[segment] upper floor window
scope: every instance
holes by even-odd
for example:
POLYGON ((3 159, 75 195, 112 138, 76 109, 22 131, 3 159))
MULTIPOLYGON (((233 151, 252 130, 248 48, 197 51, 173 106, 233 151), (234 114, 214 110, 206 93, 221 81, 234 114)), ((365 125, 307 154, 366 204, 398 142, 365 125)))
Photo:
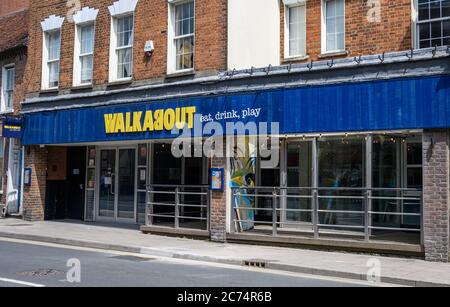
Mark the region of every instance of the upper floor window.
POLYGON ((15 69, 14 65, 8 65, 3 68, 2 73, 2 89, 1 110, 2 112, 7 111, 11 111, 13 108, 14 87, 15 75, 15 69))
POLYGON ((132 79, 133 67, 133 53, 134 31, 134 11, 137 4, 137 0, 119 0, 109 7, 112 18, 111 40, 110 47, 110 68, 109 77, 110 81, 127 80, 132 79))
POLYGON ((306 8, 305 1, 293 0, 289 1, 285 0, 285 58, 294 57, 300 57, 306 55, 306 8))
POLYGON ((87 7, 79 11, 74 16, 74 21, 76 25, 75 30, 75 40, 74 63, 74 71, 73 69, 74 78, 73 82, 74 86, 87 85, 92 84, 93 76, 94 53, 95 31, 95 20, 99 11, 97 10, 87 7))
POLYGON ((58 30, 46 33, 46 42, 48 53, 47 62, 48 72, 49 70, 48 79, 48 88, 53 88, 58 87, 59 83, 60 56, 61 32, 58 30))
POLYGON ((426 48, 445 45, 450 45, 450 0, 417 0, 417 9, 418 13, 417 18, 417 32, 416 47, 421 48, 426 48))
POLYGON ((322 53, 329 53, 343 51, 345 50, 345 0, 322 0, 322 53))
POLYGON ((116 53, 118 61, 117 64, 117 79, 128 78, 132 77, 132 69, 133 47, 133 28, 134 20, 133 16, 125 16, 127 17, 118 18, 116 22, 117 22, 117 40, 116 53))
POLYGON ((168 59, 169 66, 168 68, 169 72, 174 72, 190 70, 194 70, 194 55, 195 33, 195 5, 194 1, 183 2, 179 3, 176 1, 172 2, 176 2, 170 6, 171 13, 170 16, 170 20, 171 26, 169 38, 169 60, 168 59))
POLYGON ((60 57, 61 35, 61 29, 64 18, 52 15, 41 23, 44 34, 43 43, 43 54, 42 77, 42 89, 48 89, 57 88, 59 85, 60 57))

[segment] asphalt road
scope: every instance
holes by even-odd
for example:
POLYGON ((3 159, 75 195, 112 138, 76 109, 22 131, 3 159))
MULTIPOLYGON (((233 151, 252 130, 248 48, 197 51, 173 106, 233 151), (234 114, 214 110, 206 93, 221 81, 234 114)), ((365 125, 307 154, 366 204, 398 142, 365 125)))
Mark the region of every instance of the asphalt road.
MULTIPOLYGON (((363 284, 355 282, 329 278, 325 278, 296 274, 292 274, 249 268, 164 258, 153 258, 123 253, 63 247, 56 245, 40 245, 30 244, 18 241, 0 241, 0 287, 35 286, 62 287, 95 287, 106 286, 159 287, 163 286, 174 287, 315 287, 345 287, 362 286, 363 284), (67 272, 71 269, 66 265, 69 259, 79 259, 81 283, 69 282, 67 278, 67 272)), ((75 279, 77 275, 72 272, 70 278, 75 279)))

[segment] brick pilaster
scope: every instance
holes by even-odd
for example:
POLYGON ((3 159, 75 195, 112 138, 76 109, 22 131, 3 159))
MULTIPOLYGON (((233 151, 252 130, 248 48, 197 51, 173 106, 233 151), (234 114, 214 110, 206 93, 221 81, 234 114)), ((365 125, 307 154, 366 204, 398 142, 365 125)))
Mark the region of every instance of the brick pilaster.
POLYGON ((23 205, 23 216, 25 220, 34 221, 44 220, 45 197, 46 189, 47 158, 47 149, 36 146, 30 146, 25 149, 25 168, 32 168, 31 177, 31 186, 24 186, 23 205))
MULTIPOLYGON (((212 191, 210 217, 210 235, 211 241, 218 242, 226 242, 226 190, 225 188, 223 192, 212 191)), ((222 168, 226 169, 226 157, 221 158, 213 157, 211 164, 213 168, 222 168)))
POLYGON ((449 166, 449 131, 442 129, 436 129, 434 130, 425 130, 423 134, 423 161, 424 181, 423 185, 424 193, 423 224, 425 255, 426 260, 431 261, 436 261, 447 262, 449 258, 449 166))

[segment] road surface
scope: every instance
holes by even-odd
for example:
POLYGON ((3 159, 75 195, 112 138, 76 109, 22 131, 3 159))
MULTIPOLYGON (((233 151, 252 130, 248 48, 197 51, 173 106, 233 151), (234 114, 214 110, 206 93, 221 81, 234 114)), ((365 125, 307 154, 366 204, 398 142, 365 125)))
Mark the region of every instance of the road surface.
POLYGON ((137 287, 273 287, 351 287, 369 285, 355 281, 351 281, 260 269, 157 257, 107 251, 69 247, 51 244, 39 244, 23 241, 0 239, 0 287, 15 287, 19 286, 30 287, 46 286, 51 287, 110 287, 114 286, 137 287), (78 263, 81 270, 76 270, 78 263), (70 271, 69 277, 66 273, 70 271))

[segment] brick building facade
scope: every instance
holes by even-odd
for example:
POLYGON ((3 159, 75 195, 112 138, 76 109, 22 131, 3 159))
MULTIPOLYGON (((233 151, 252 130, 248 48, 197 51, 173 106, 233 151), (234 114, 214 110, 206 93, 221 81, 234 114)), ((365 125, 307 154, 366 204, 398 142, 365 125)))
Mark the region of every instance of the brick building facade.
POLYGON ((450 16, 440 16, 441 37, 424 37, 425 28, 434 22, 417 16, 418 4, 410 1, 302 0, 261 0, 249 10, 253 2, 217 0, 168 1, 132 0, 84 0, 78 8, 56 0, 32 1, 30 5, 26 96, 21 112, 24 117, 25 168, 31 169, 31 183, 24 187, 24 218, 28 220, 67 218, 95 221, 146 223, 146 231, 186 234, 190 228, 200 228, 200 234, 219 242, 228 240, 345 248, 393 253, 411 253, 435 261, 448 261, 448 132, 450 121, 445 115, 450 106, 448 91, 449 75, 446 23, 450 16), (246 157, 175 157, 170 150, 174 143, 170 128, 180 124, 204 127, 206 122, 215 122, 223 127, 244 118, 260 123, 280 123, 279 164, 264 168, 264 159, 250 154, 252 146, 248 145, 246 157), (211 191, 211 199, 189 189, 204 189, 211 181, 210 168, 224 171, 224 189, 211 191), (92 59, 90 82, 77 83, 85 58, 92 59), (174 200, 158 195, 173 188, 174 200), (308 200, 296 202, 290 193, 298 194, 308 200), (292 57, 284 49, 296 43, 292 57), (235 27, 229 22, 248 23, 248 27, 235 27), (230 12, 246 14, 245 18, 230 16, 230 12), (83 49, 91 37, 94 48, 83 49))
MULTIPOLYGON (((0 70, 1 108, 2 120, 8 116, 18 116, 21 109, 21 104, 24 100, 26 95, 26 78, 25 74, 27 58, 28 28, 28 23, 29 15, 25 2, 19 3, 2 3, 0 6, 0 28, 9 30, 1 32, 0 41, 0 70), (7 91, 12 91, 10 102, 7 102, 7 91)), ((1 177, 2 194, 0 203, 3 208, 7 209, 8 213, 19 213, 18 198, 20 186, 18 180, 20 176, 21 162, 19 158, 20 144, 15 139, 2 138, 1 147, 2 158, 1 161, 1 177), (8 204, 9 208, 4 207, 8 204)))

